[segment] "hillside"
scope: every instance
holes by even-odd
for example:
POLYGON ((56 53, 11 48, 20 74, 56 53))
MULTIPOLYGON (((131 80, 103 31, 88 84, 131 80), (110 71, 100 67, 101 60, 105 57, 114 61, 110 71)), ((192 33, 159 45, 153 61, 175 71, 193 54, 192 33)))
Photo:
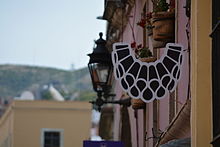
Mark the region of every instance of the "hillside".
POLYGON ((49 68, 33 66, 10 65, 0 65, 0 98, 4 98, 9 99, 9 98, 18 97, 22 92, 27 90, 33 92, 37 99, 43 99, 41 94, 45 87, 51 84, 67 99, 74 100, 90 100, 95 97, 95 93, 93 91, 90 77, 89 72, 87 68, 83 68, 78 70, 72 71, 61 70, 53 68, 49 68))

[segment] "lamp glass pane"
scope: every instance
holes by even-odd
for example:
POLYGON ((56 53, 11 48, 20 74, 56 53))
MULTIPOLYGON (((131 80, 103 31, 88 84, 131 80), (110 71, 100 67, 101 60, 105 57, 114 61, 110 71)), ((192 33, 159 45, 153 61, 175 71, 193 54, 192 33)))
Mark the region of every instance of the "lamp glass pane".
POLYGON ((96 64, 97 68, 96 67, 96 72, 100 83, 106 83, 108 79, 108 73, 109 67, 105 65, 101 64, 96 64))

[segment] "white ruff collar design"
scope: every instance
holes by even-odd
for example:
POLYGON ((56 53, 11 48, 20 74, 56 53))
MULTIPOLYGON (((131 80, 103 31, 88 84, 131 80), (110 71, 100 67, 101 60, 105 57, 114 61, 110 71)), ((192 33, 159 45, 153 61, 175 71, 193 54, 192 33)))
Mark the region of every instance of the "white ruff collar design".
POLYGON ((129 44, 121 43, 113 43, 112 60, 114 68, 114 74, 117 81, 118 79, 123 90, 129 94, 133 98, 137 99, 141 98, 145 102, 149 103, 155 99, 161 99, 165 97, 168 93, 173 91, 176 88, 178 80, 180 79, 181 73, 182 68, 181 68, 183 61, 183 48, 180 44, 168 43, 164 52, 160 59, 159 59, 154 62, 147 63, 143 62, 136 58, 134 52, 129 44))

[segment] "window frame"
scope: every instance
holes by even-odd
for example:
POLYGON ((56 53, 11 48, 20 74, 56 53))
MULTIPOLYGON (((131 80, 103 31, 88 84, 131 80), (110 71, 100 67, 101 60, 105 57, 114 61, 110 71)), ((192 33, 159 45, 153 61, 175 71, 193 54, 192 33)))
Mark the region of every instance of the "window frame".
POLYGON ((49 128, 42 128, 41 131, 41 140, 40 138, 41 147, 45 147, 44 146, 45 132, 59 132, 60 134, 60 147, 64 147, 64 129, 49 128))

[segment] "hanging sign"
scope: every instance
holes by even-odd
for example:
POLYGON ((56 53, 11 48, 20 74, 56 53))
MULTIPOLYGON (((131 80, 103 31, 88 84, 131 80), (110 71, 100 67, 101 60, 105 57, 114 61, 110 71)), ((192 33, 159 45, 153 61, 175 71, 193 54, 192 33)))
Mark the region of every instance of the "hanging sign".
POLYGON ((83 147, 124 147, 124 143, 120 141, 83 141, 83 147))
POLYGON ((165 97, 168 93, 173 91, 176 88, 178 80, 180 79, 181 73, 182 67, 181 69, 183 58, 183 48, 181 45, 173 43, 167 43, 164 53, 160 58, 154 62, 146 63, 148 62, 143 62, 136 58, 134 52, 129 44, 121 43, 113 43, 112 60, 114 68, 114 73, 116 80, 118 80, 123 90, 129 94, 133 98, 137 99, 141 98, 145 102, 150 102, 156 99, 161 99, 165 97))

